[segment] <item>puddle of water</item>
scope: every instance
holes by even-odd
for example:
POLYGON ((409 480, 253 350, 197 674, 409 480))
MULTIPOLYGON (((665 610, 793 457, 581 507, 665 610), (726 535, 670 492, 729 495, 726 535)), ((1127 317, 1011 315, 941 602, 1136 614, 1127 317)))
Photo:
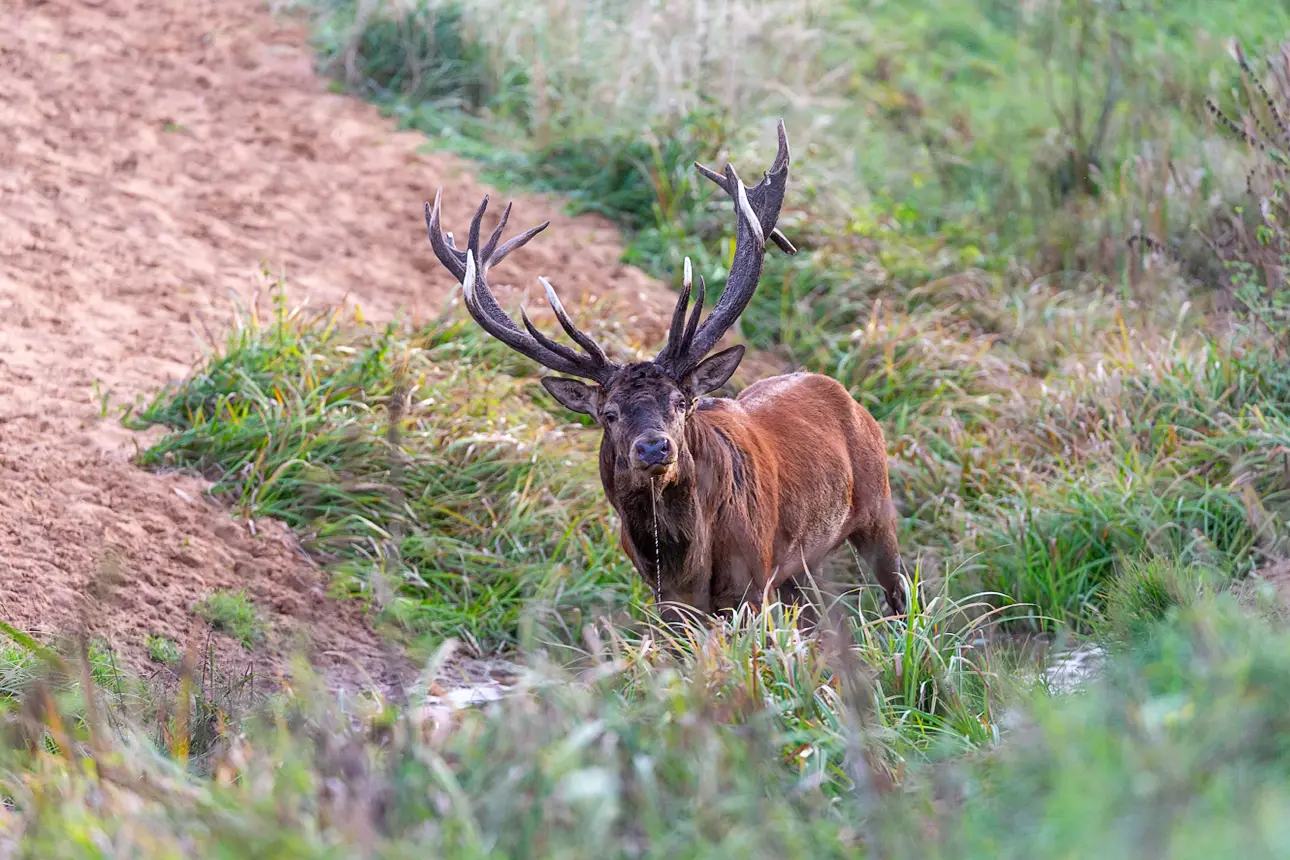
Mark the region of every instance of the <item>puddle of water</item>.
POLYGON ((1084 643, 1075 647, 1061 651, 1053 655, 1044 671, 1044 676, 1050 691, 1056 694, 1072 693, 1097 676, 1101 669, 1106 657, 1106 651, 1094 643, 1084 643))
POLYGON ((493 681, 485 683, 460 687, 446 691, 443 695, 427 697, 427 705, 443 704, 458 710, 470 707, 477 707, 502 698, 510 688, 493 681))
POLYGON ((972 643, 975 648, 984 649, 993 648, 1009 653, 1018 664, 1029 666, 1045 681, 1048 690, 1054 694, 1072 693, 1096 677, 1104 663, 1107 654, 1101 646, 1091 642, 1082 642, 1069 645, 1061 644, 1050 635, 1028 633, 1014 634, 997 632, 980 637, 972 643))

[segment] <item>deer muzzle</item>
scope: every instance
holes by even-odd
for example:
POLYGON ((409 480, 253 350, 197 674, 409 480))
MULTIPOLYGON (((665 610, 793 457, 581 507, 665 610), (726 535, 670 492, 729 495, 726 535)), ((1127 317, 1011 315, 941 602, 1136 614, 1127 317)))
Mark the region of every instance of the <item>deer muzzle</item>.
POLYGON ((656 476, 665 473, 670 466, 676 462, 677 453, 676 448, 665 434, 655 432, 651 432, 642 435, 635 440, 632 447, 632 457, 635 467, 656 476))

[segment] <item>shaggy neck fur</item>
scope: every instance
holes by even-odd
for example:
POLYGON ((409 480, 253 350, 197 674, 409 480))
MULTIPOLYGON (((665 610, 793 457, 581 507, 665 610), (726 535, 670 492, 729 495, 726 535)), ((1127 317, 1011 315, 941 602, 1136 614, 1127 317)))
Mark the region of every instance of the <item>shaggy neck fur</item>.
POLYGON ((747 489, 744 455, 717 425, 702 402, 686 424, 684 449, 679 452, 675 472, 657 491, 657 501, 652 503, 650 478, 628 470, 630 466, 618 469, 618 454, 603 440, 600 452, 600 467, 603 486, 646 568, 641 574, 652 580, 656 573, 654 518, 657 509, 658 533, 658 558, 664 583, 676 584, 698 572, 694 565, 686 563, 696 558, 706 559, 710 551, 709 525, 723 505, 744 503, 741 496, 747 489))

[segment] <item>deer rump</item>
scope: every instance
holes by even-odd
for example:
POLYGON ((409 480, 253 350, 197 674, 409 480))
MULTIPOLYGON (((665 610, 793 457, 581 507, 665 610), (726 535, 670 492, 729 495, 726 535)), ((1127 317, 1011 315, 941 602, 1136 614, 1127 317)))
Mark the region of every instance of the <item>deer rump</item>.
POLYGON ((755 603, 772 591, 784 602, 800 602, 804 571, 814 572, 829 553, 848 540, 871 566, 893 613, 903 612, 895 515, 889 488, 885 442, 878 423, 837 381, 819 374, 795 373, 759 380, 732 399, 705 396, 725 385, 743 358, 743 345, 708 354, 748 305, 759 280, 768 239, 790 255, 796 250, 776 226, 786 190, 789 161, 787 134, 780 121, 778 158, 759 184, 745 187, 730 163, 721 174, 697 164, 698 170, 732 197, 736 218, 736 246, 730 272, 718 303, 700 325, 706 286, 702 278, 691 310, 692 274, 688 257, 666 344, 651 361, 617 364, 569 318, 549 281, 541 279, 557 321, 581 352, 540 332, 521 309, 522 329, 499 306, 487 281, 487 271, 548 226, 547 222, 501 242, 511 206, 482 246, 480 227, 489 199, 485 197, 471 222, 465 250, 440 227, 440 191, 426 209, 428 239, 438 259, 462 284, 467 311, 486 332, 561 376, 541 378, 542 384, 564 407, 592 416, 603 430, 599 461, 603 488, 622 521, 621 544, 635 567, 653 588, 657 601, 709 613, 755 603))

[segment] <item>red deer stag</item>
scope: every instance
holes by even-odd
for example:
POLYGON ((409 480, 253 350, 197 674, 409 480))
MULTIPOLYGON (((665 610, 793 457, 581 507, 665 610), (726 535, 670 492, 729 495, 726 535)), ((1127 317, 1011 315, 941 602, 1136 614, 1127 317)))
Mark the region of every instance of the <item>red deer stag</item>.
POLYGON ((549 221, 500 243, 511 208, 507 207, 491 237, 481 244, 480 226, 489 200, 486 196, 472 219, 464 250, 440 226, 440 190, 425 208, 429 240, 438 259, 462 285, 467 310, 485 331, 546 368, 577 379, 544 376, 540 381, 554 398, 569 409, 592 416, 603 429, 599 463, 604 492, 621 519, 621 545, 660 602, 680 603, 709 614, 759 600, 770 589, 786 604, 800 597, 802 570, 812 570, 846 539, 868 560, 894 614, 903 612, 895 518, 889 487, 884 436, 875 419, 835 379, 807 372, 766 378, 744 389, 735 399, 704 397, 727 383, 745 354, 740 344, 706 356, 745 309, 760 279, 767 237, 789 254, 796 250, 776 227, 786 189, 790 153, 783 123, 779 123, 779 156, 759 184, 747 188, 729 163, 723 175, 696 163, 696 168, 734 199, 737 245, 724 291, 708 318, 699 325, 704 296, 703 279, 687 321, 691 287, 689 259, 665 346, 652 361, 620 365, 610 361, 600 346, 572 322, 548 281, 540 279, 557 320, 582 353, 541 333, 521 308, 523 330, 500 308, 487 281, 488 270, 548 226, 549 221))

